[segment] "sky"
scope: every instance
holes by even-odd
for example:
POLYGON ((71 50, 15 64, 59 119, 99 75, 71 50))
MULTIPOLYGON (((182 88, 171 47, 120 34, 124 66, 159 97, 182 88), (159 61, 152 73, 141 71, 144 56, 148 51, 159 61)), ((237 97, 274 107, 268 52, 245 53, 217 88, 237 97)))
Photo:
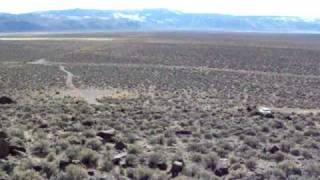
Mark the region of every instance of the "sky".
POLYGON ((31 12, 36 11, 57 10, 70 9, 74 8, 91 9, 134 9, 157 8, 165 8, 184 12, 201 13, 213 13, 237 15, 264 15, 287 16, 296 16, 308 18, 320 18, 320 0, 0 0, 0 12, 19 13, 31 12))

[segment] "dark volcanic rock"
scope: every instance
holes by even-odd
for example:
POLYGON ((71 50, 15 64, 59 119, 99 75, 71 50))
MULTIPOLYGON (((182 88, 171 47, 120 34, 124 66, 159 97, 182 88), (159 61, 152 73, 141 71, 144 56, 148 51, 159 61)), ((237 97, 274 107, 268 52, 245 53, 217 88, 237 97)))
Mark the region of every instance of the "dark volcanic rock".
POLYGON ((268 151, 273 154, 280 150, 280 148, 278 146, 274 145, 270 147, 268 147, 268 151))
POLYGON ((226 161, 221 161, 223 162, 219 162, 215 170, 215 175, 219 176, 220 177, 224 176, 229 174, 229 169, 228 165, 226 161))
POLYGON ((70 161, 65 159, 61 159, 59 162, 59 169, 64 170, 65 170, 66 167, 70 164, 72 163, 70 161))
POLYGON ((23 147, 14 145, 10 145, 9 148, 10 154, 15 155, 13 156, 20 155, 24 155, 26 153, 26 149, 23 147))
POLYGON ((96 171, 97 170, 91 169, 90 169, 87 171, 89 176, 95 176, 97 174, 96 171))
POLYGON ((182 173, 182 171, 184 167, 184 162, 182 161, 175 161, 172 163, 172 167, 170 171, 172 175, 173 178, 178 176, 181 171, 182 173))
POLYGON ((162 163, 158 163, 158 165, 157 165, 159 169, 164 171, 167 170, 167 164, 164 162, 160 162, 162 163))
POLYGON ((115 148, 115 149, 120 150, 126 149, 127 147, 128 146, 124 143, 120 141, 118 141, 117 143, 116 141, 115 148))
POLYGON ((0 159, 6 158, 9 154, 10 152, 9 143, 3 139, 0 139, 0 159))
POLYGON ((104 142, 114 142, 113 138, 115 135, 115 130, 107 130, 105 131, 101 131, 97 133, 97 137, 98 136, 102 138, 104 142))
POLYGON ((3 97, 0 97, 0 104, 12 104, 16 102, 14 101, 9 97, 5 96, 1 96, 3 97))
POLYGON ((176 135, 192 135, 192 131, 188 130, 178 130, 174 133, 176 133, 176 135))
POLYGON ((117 165, 123 165, 121 164, 125 163, 125 158, 127 157, 127 153, 125 152, 115 155, 112 159, 112 162, 117 165))

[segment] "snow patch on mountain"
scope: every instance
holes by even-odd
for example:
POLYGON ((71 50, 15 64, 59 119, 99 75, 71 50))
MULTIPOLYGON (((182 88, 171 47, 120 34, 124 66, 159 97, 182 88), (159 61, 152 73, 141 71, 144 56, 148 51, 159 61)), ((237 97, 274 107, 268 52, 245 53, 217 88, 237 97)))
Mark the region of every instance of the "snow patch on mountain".
POLYGON ((116 19, 126 19, 134 21, 145 22, 146 20, 147 19, 143 16, 138 15, 140 14, 130 14, 118 13, 114 13, 113 16, 116 19))

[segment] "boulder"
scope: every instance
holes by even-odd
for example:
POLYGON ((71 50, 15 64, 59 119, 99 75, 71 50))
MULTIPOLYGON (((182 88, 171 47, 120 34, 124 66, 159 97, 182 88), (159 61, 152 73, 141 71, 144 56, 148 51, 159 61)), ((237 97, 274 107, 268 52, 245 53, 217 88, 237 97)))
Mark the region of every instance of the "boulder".
POLYGON ((177 135, 192 135, 192 131, 188 130, 178 130, 174 133, 177 135))
POLYGON ((5 96, 1 96, 3 97, 0 97, 0 104, 12 104, 16 102, 14 101, 9 97, 5 96))
POLYGON ((70 164, 72 163, 68 160, 64 159, 60 159, 59 164, 59 169, 64 170, 65 170, 66 167, 70 164))
POLYGON ((44 121, 42 121, 39 126, 39 128, 44 129, 48 128, 49 127, 48 122, 44 121))
POLYGON ((227 161, 220 161, 217 165, 215 171, 214 170, 215 175, 221 177, 229 174, 229 167, 227 161))
POLYGON ((275 145, 271 145, 273 146, 268 147, 268 152, 272 153, 273 154, 279 151, 281 149, 277 146, 275 145))
POLYGON ((157 164, 158 169, 162 170, 163 171, 167 170, 167 166, 166 162, 161 162, 157 164))
POLYGON ((128 146, 124 143, 120 141, 118 141, 117 143, 116 141, 115 148, 115 149, 120 150, 126 149, 127 147, 128 146))
POLYGON ((113 138, 115 135, 115 130, 107 130, 105 131, 100 131, 97 133, 97 137, 98 136, 102 138, 104 142, 114 142, 113 138))
POLYGON ((90 169, 87 171, 89 176, 96 176, 97 173, 95 169, 90 169))
POLYGON ((9 155, 10 151, 9 144, 6 140, 2 139, 0 139, 0 148, 1 146, 0 151, 0 159, 4 159, 5 158, 9 155))
POLYGON ((171 170, 170 171, 172 175, 172 178, 174 178, 178 176, 179 174, 180 173, 181 173, 185 165, 184 162, 179 160, 180 161, 174 161, 172 164, 171 170))
POLYGON ((15 156, 20 155, 25 155, 26 153, 26 149, 24 147, 15 145, 10 145, 9 147, 9 151, 11 155, 15 156))
POLYGON ((112 162, 117 165, 123 165, 124 162, 124 165, 126 160, 127 154, 127 152, 124 152, 116 155, 112 158, 112 162))
POLYGON ((271 109, 267 107, 259 106, 261 107, 257 107, 253 114, 256 115, 257 115, 268 118, 274 118, 274 115, 271 109))

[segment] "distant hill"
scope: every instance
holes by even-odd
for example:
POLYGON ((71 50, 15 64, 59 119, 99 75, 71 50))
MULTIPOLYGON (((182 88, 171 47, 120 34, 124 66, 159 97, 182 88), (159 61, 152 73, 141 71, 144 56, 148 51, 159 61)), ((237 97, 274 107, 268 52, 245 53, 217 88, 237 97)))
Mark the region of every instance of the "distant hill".
POLYGON ((165 9, 128 10, 122 10, 118 11, 112 10, 98 10, 72 9, 71 10, 51 11, 38 12, 22 14, 14 14, 0 13, 0 32, 28 32, 37 31, 52 32, 75 31, 102 31, 125 30, 137 30, 141 31, 158 30, 176 30, 231 31, 283 32, 320 32, 320 19, 308 19, 297 17, 267 16, 238 16, 215 14, 198 14, 184 13, 176 11, 172 11, 165 9))

